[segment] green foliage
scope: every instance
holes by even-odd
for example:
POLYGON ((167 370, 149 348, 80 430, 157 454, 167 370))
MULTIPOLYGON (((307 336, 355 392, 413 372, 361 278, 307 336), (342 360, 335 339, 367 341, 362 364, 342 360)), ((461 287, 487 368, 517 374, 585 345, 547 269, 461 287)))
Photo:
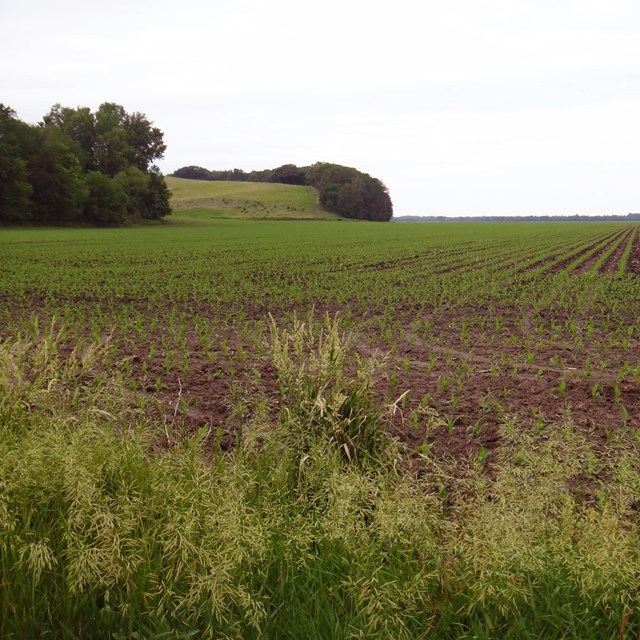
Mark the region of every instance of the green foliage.
POLYGON ((292 164, 286 164, 272 170, 268 181, 277 183, 297 185, 303 185, 307 184, 306 179, 306 174, 304 169, 292 164))
POLYGON ((151 167, 148 172, 148 178, 146 194, 143 199, 143 205, 140 210, 143 218, 150 219, 160 219, 171 214, 171 209, 170 202, 171 194, 164 178, 157 167, 151 167))
MULTIPOLYGON (((179 169, 172 173, 171 176, 177 178, 193 180, 213 180, 210 171, 202 167, 193 165, 189 166, 186 166, 179 169)), ((230 178, 223 178, 226 180, 230 178)))
POLYGON ((41 224, 67 224, 76 223, 81 220, 84 202, 87 198, 88 192, 78 158, 73 152, 69 139, 56 129, 48 127, 33 130, 33 141, 27 160, 30 182, 32 186, 32 212, 34 221, 41 224))
POLYGON ((116 226, 122 224, 126 218, 126 211, 127 195, 122 186, 114 179, 102 173, 95 171, 91 171, 86 174, 86 182, 89 193, 84 205, 84 215, 87 220, 96 225, 111 225, 116 226))
POLYGON ((350 218, 384 221, 390 220, 392 216, 392 205, 386 187, 378 180, 353 168, 327 163, 318 163, 306 169, 307 182, 318 189, 321 204, 328 210, 350 218))
POLYGON ((95 116, 88 107, 79 107, 75 109, 56 104, 43 119, 43 123, 47 126, 52 126, 63 132, 75 144, 75 152, 81 163, 83 171, 94 171, 98 170, 95 160, 96 144, 96 129, 95 116))
POLYGON ((46 225, 87 223, 94 224, 120 224, 124 222, 122 199, 116 192, 118 187, 125 192, 128 218, 158 219, 170 214, 169 193, 162 176, 152 162, 161 157, 165 149, 162 132, 151 124, 142 113, 129 114, 119 105, 104 102, 94 114, 87 108, 70 109, 56 104, 44 118, 41 126, 33 127, 19 121, 13 111, 3 106, 0 111, 0 223, 33 223, 46 225), (125 172, 127 178, 114 187, 108 180, 96 178, 96 172, 110 178, 125 172), (137 171, 142 177, 132 178, 131 171, 137 171))
POLYGON ((283 438, 291 444, 302 466, 319 440, 336 449, 345 461, 363 466, 372 463, 379 464, 387 460, 389 443, 380 426, 380 416, 372 395, 372 378, 376 362, 362 363, 355 355, 357 378, 351 380, 346 377, 345 369, 349 355, 349 344, 339 332, 337 317, 332 320, 327 315, 320 330, 314 328, 311 318, 306 322, 295 320, 290 330, 279 330, 271 317, 272 354, 279 380, 283 438))
POLYGON ((132 165, 144 172, 149 170, 154 160, 162 158, 166 149, 162 132, 149 121, 144 114, 136 112, 128 114, 121 105, 113 103, 103 103, 94 114, 86 107, 74 109, 55 104, 43 120, 44 124, 61 130, 74 142, 83 161, 83 169, 88 170, 97 170, 113 177, 119 172, 132 165))
POLYGON ((114 181, 121 189, 126 196, 126 206, 128 215, 132 215, 143 210, 148 189, 148 176, 135 166, 130 166, 115 175, 114 181))
POLYGON ((29 132, 28 126, 16 119, 16 112, 0 103, 0 222, 23 222, 29 220, 31 216, 31 198, 33 190, 28 178, 25 146, 28 144, 29 132))

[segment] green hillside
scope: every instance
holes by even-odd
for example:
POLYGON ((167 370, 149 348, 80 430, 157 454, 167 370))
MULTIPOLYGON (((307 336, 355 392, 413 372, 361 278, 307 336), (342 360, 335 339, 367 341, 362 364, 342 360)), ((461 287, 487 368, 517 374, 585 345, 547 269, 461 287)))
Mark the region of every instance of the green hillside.
POLYGON ((173 208, 172 222, 193 223, 202 223, 208 220, 224 218, 245 219, 313 219, 336 220, 338 216, 327 212, 319 205, 317 191, 311 187, 269 183, 194 180, 173 177, 165 177, 167 184, 172 194, 171 204, 173 208))

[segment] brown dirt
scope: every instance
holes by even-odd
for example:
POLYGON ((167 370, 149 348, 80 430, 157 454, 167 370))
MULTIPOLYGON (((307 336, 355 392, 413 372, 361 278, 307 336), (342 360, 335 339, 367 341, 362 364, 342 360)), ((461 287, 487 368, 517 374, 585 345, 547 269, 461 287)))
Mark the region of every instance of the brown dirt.
MULTIPOLYGON (((480 308, 421 309, 395 309, 401 327, 389 342, 380 334, 374 309, 361 309, 356 351, 362 356, 385 360, 386 364, 375 380, 375 392, 380 404, 388 406, 406 391, 410 392, 387 423, 389 432, 417 455, 428 446, 430 453, 454 462, 478 455, 484 449, 490 458, 499 440, 500 424, 513 415, 520 426, 535 428, 536 420, 560 424, 569 414, 576 426, 588 436, 596 448, 603 446, 614 431, 625 426, 640 430, 640 380, 628 377, 618 382, 618 373, 624 362, 637 361, 638 340, 631 341, 626 348, 609 345, 600 331, 590 337, 585 329, 588 318, 577 318, 576 334, 554 335, 553 326, 564 326, 568 319, 563 311, 480 308), (460 329, 462 318, 475 321, 465 335, 460 329), (415 328, 425 321, 430 323, 427 335, 419 335, 415 328), (498 329, 494 323, 499 316, 503 321, 498 329), (482 321, 491 329, 482 330, 482 321)), ((203 349, 193 328, 187 329, 188 368, 180 366, 180 350, 173 346, 159 348, 168 331, 161 319, 156 330, 147 332, 142 346, 132 332, 114 332, 119 362, 128 364, 137 392, 157 402, 157 417, 176 434, 206 427, 222 447, 233 447, 239 426, 256 413, 260 398, 271 422, 277 419, 279 399, 278 376, 270 360, 265 335, 256 343, 232 322, 222 328, 209 349, 203 349), (157 352, 150 357, 149 344, 158 344, 157 352)), ((35 297, 22 303, 46 325, 46 299, 35 297)), ((218 317, 219 311, 204 304, 184 306, 192 316, 218 317)), ((263 321, 270 309, 248 305, 243 310, 250 320, 263 321)), ((316 305, 316 316, 346 311, 340 304, 316 305)), ((142 300, 136 308, 149 321, 157 318, 142 300)), ((100 301, 83 299, 76 301, 91 313, 100 301)), ((640 270, 640 245, 636 234, 633 257, 640 270)), ((291 310, 279 309, 281 317, 291 310)))
POLYGON ((630 230, 624 234, 624 236, 614 252, 609 256, 599 270, 603 273, 609 273, 613 274, 617 272, 618 267, 626 246, 629 237, 633 235, 634 231, 630 230))
POLYGON ((616 242, 620 242, 622 237, 622 244, 624 247, 624 238, 628 237, 629 231, 623 231, 616 233, 612 236, 611 240, 599 249, 591 256, 576 267, 573 272, 575 274, 580 274, 585 273, 595 265, 598 261, 616 242))
POLYGON ((552 274, 559 273, 576 260, 593 250, 593 248, 603 241, 600 239, 576 252, 572 253, 562 260, 549 268, 545 273, 552 274))
POLYGON ((559 254, 552 254, 529 265, 518 270, 518 273, 526 273, 537 269, 548 263, 552 262, 557 258, 559 254))
POLYGON ((636 232, 636 234, 627 265, 627 272, 636 275, 640 274, 640 227, 636 232))
MULTIPOLYGON (((506 310, 502 310, 505 320, 504 332, 491 344, 482 344, 480 335, 471 335, 465 340, 452 328, 462 315, 459 311, 431 317, 433 340, 419 338, 407 325, 403 337, 395 342, 395 354, 373 326, 360 337, 356 351, 362 356, 385 360, 386 365, 376 380, 375 393, 381 405, 390 406, 405 390, 410 392, 390 420, 388 430, 411 450, 419 453, 427 445, 432 454, 453 461, 477 456, 483 448, 490 454, 499 440, 499 426, 507 416, 515 416, 519 425, 533 427, 538 419, 559 424, 569 415, 597 449, 605 444, 611 432, 623 427, 623 407, 627 408, 626 426, 640 430, 640 417, 634 409, 640 405, 640 383, 628 378, 617 384, 617 370, 630 355, 623 349, 608 349, 607 368, 601 371, 587 365, 587 360, 602 361, 596 350, 589 346, 578 354, 566 346, 541 340, 528 353, 523 346, 532 322, 520 322, 506 310), (421 401, 426 398, 431 412, 421 407, 421 401)), ((160 402, 166 420, 176 429, 191 431, 206 426, 217 433, 223 446, 232 446, 239 424, 254 414, 256 398, 264 398, 265 408, 272 421, 277 418, 279 397, 277 374, 265 351, 256 352, 237 335, 230 333, 224 337, 229 346, 227 351, 216 350, 207 354, 200 353, 194 337, 189 344, 190 364, 188 372, 164 368, 162 354, 149 362, 143 349, 128 354, 134 365, 132 374, 140 389, 160 402), (155 379, 163 380, 159 391, 155 386, 155 379)), ((539 325, 562 320, 558 315, 534 318, 539 325)), ((339 309, 327 308, 330 313, 339 309)))
MULTIPOLYGON (((498 440, 498 429, 505 416, 514 415, 519 425, 532 427, 538 418, 548 422, 562 422, 569 414, 577 427, 586 433, 596 448, 602 446, 613 431, 624 427, 623 412, 627 409, 626 426, 640 430, 640 419, 635 408, 640 405, 640 382, 628 378, 618 383, 617 372, 629 355, 624 349, 610 349, 607 354, 608 367, 602 372, 587 363, 602 361, 596 349, 588 346, 580 355, 564 345, 540 342, 532 351, 533 357, 529 364, 523 344, 528 328, 526 323, 506 323, 505 332, 521 339, 484 346, 471 337, 466 343, 450 332, 443 341, 446 346, 423 340, 409 334, 390 360, 387 378, 379 383, 380 393, 388 402, 409 388, 409 399, 393 423, 392 432, 414 449, 421 447, 426 441, 431 451, 445 457, 456 459, 477 455, 482 447, 491 452, 498 440), (420 400, 426 396, 439 415, 449 419, 449 424, 436 426, 427 432, 420 417, 417 429, 411 421, 411 412, 419 412, 420 400), (437 357, 435 366, 428 365, 437 357)), ((437 333, 456 317, 443 317, 432 333, 437 333)))

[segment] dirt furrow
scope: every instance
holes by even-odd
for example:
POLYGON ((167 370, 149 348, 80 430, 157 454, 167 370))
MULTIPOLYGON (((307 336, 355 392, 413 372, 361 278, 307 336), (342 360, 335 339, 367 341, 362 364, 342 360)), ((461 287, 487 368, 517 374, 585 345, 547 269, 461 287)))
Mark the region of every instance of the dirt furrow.
POLYGON ((517 273, 525 273, 533 271, 546 264, 554 261, 558 256, 558 254, 552 254, 531 264, 526 267, 519 269, 517 273))
POLYGON ((624 237, 628 235, 628 231, 620 231, 613 234, 609 242, 608 242, 595 251, 592 255, 577 266, 573 271, 574 274, 582 274, 590 270, 607 251, 624 237))
POLYGON ((615 250, 605 261, 600 268, 600 273, 614 273, 616 272, 630 236, 632 236, 634 232, 633 230, 629 230, 621 240, 615 250))
POLYGON ((640 274, 640 228, 636 231, 636 235, 627 264, 626 271, 631 274, 638 275, 640 274))
POLYGON ((593 250, 595 246, 599 243, 597 241, 576 252, 569 255, 565 258, 553 265, 547 270, 545 270, 545 274, 556 274, 560 272, 576 260, 581 257, 593 250))

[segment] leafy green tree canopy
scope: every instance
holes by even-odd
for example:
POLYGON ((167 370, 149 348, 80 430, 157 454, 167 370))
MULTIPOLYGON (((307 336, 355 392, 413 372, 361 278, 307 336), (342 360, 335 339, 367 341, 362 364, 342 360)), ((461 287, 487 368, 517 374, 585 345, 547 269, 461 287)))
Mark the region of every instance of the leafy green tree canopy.
POLYGON ((21 223, 28 222, 32 217, 32 199, 33 188, 29 180, 25 150, 30 141, 31 132, 28 126, 17 119, 15 111, 4 105, 0 104, 0 223, 21 223))
POLYGON ((115 225, 140 218, 159 219, 171 213, 170 194, 163 177, 153 162, 162 157, 166 149, 162 132, 149 121, 145 115, 137 112, 129 114, 120 104, 105 102, 94 113, 87 107, 70 108, 55 104, 37 127, 20 121, 11 108, 0 104, 0 223, 72 224, 81 223, 115 225))
POLYGON ((379 221, 389 221, 393 214, 392 203, 386 186, 379 180, 354 168, 328 163, 317 163, 305 169, 307 182, 318 190, 320 202, 324 208, 345 217, 379 221))
POLYGON ((163 158, 166 147, 163 140, 163 133, 148 120, 145 115, 137 112, 128 114, 121 105, 107 102, 101 105, 94 114, 86 106, 73 109, 56 104, 42 120, 45 125, 56 127, 68 135, 77 145, 78 153, 82 156, 85 169, 100 171, 112 177, 129 166, 135 166, 146 173, 154 161, 163 158))

